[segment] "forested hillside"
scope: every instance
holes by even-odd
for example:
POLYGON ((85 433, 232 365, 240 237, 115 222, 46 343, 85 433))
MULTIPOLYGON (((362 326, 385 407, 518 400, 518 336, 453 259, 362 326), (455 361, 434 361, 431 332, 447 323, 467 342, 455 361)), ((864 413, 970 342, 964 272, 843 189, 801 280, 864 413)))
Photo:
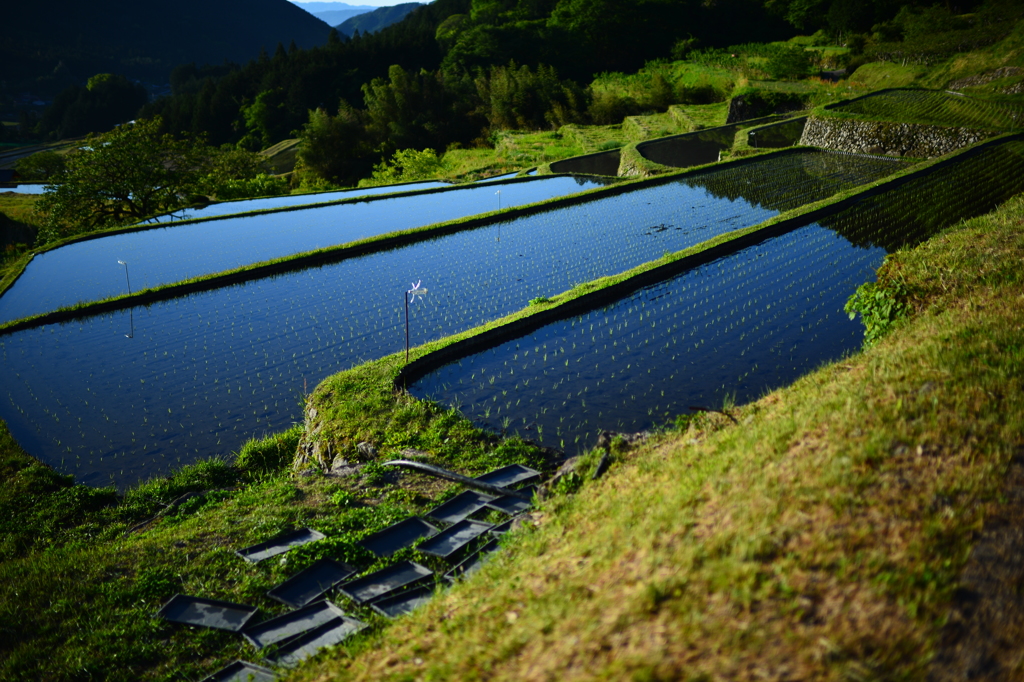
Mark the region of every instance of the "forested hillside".
POLYGON ((787 38, 794 29, 753 0, 729 0, 709 6, 695 2, 636 1, 628 4, 569 0, 541 2, 487 2, 464 0, 437 0, 382 31, 345 42, 340 36, 322 47, 303 51, 282 51, 226 74, 216 69, 185 67, 175 72, 173 95, 145 107, 142 116, 162 116, 171 132, 206 133, 212 143, 240 143, 251 148, 276 142, 303 126, 322 143, 329 138, 348 149, 340 167, 319 169, 321 175, 338 183, 360 177, 383 154, 410 147, 439 149, 486 139, 493 129, 514 127, 541 128, 584 119, 588 103, 583 89, 595 74, 608 71, 634 71, 650 60, 670 57, 675 45, 721 47, 741 42, 787 38))
MULTIPOLYGON (((735 82, 746 79, 751 55, 760 65, 756 78, 804 78, 829 69, 851 72, 866 63, 930 64, 963 50, 991 44, 1004 37, 1021 10, 1018 0, 993 0, 921 7, 899 0, 859 3, 842 0, 724 0, 712 4, 689 0, 439 0, 415 9, 403 20, 374 33, 358 33, 352 40, 332 29, 323 44, 305 49, 293 41, 287 49, 280 43, 241 66, 207 58, 220 43, 213 41, 197 52, 180 52, 190 58, 170 73, 171 95, 144 103, 148 94, 118 71, 75 79, 62 67, 68 84, 32 131, 53 140, 102 131, 135 117, 161 118, 167 133, 205 137, 213 145, 228 144, 256 152, 298 135, 300 171, 317 182, 346 185, 368 176, 375 165, 404 149, 444 151, 453 147, 493 147, 501 131, 553 129, 568 124, 617 124, 626 116, 665 110, 668 105, 721 102, 732 93, 711 87, 685 87, 657 73, 642 91, 625 96, 599 86, 601 74, 634 72, 653 60, 679 59, 736 73, 735 82), (770 42, 790 39, 798 30, 808 37, 796 43, 770 42)), ((134 41, 121 24, 140 20, 126 15, 97 35, 111 35, 110 51, 134 41)), ((207 18, 198 29, 181 30, 183 36, 212 31, 216 22, 207 18)), ((152 69, 169 62, 140 57, 130 63, 152 69)))
POLYGON ((156 83, 165 83, 171 71, 180 64, 195 62, 201 64, 244 63, 257 57, 262 47, 271 52, 279 42, 308 49, 326 42, 330 27, 286 0, 180 0, 170 5, 122 0, 106 0, 100 4, 56 0, 43 3, 21 2, 5 3, 2 14, 3 36, 0 40, 1 94, 13 95, 27 90, 39 96, 56 93, 70 85, 80 85, 97 73, 108 72, 156 83))

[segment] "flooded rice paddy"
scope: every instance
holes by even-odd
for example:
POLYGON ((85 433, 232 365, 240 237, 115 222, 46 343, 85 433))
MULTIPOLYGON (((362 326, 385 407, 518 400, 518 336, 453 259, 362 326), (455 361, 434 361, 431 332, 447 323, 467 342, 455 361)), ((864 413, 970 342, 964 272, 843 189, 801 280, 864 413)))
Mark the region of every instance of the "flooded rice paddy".
POLYGON ((27 451, 90 484, 124 486, 204 457, 227 455, 248 438, 284 428, 301 418, 301 395, 332 373, 403 348, 402 311, 404 292, 419 279, 430 293, 411 307, 413 345, 462 331, 525 307, 533 297, 554 295, 577 284, 622 271, 737 228, 755 224, 781 211, 885 175, 898 167, 886 161, 816 153, 799 153, 710 171, 658 185, 519 218, 383 252, 140 307, 0 336, 0 415, 27 451))
POLYGON ((606 180, 560 176, 498 185, 467 186, 434 193, 361 201, 331 206, 223 219, 112 235, 66 245, 36 256, 13 286, 0 297, 0 323, 51 311, 83 301, 93 301, 127 293, 127 282, 120 261, 127 263, 132 291, 174 283, 251 264, 388 233, 453 220, 498 209, 498 200, 505 209, 604 186, 606 180))

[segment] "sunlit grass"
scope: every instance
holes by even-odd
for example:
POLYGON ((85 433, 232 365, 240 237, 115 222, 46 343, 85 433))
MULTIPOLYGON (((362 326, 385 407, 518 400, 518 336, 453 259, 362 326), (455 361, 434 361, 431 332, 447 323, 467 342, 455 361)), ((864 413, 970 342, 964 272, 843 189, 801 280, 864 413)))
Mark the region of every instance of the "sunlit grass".
POLYGON ((917 315, 873 349, 825 368, 732 414, 740 425, 717 415, 696 417, 685 430, 620 459, 603 481, 587 485, 575 498, 553 500, 535 519, 535 529, 520 533, 512 549, 472 579, 399 622, 353 660, 336 656, 302 672, 298 679, 601 679, 678 679, 759 675, 812 679, 922 678, 968 549, 987 512, 997 504, 1001 473, 1022 443, 1024 354, 1019 330, 1024 326, 1024 280, 1018 264, 1024 255, 1024 201, 1018 198, 992 216, 981 217, 892 259, 914 292, 917 315))

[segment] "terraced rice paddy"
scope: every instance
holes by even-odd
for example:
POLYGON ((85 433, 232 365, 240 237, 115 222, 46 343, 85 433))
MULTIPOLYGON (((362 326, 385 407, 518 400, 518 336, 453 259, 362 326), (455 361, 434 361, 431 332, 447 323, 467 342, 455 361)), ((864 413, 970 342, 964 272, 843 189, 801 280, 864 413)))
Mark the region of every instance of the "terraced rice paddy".
POLYGON ((754 148, 781 148, 798 144, 802 135, 807 121, 807 117, 799 117, 791 120, 765 126, 752 130, 748 134, 748 145, 754 148))
POLYGON ((208 218, 253 211, 267 210, 336 201, 365 196, 374 196, 384 194, 401 193, 447 187, 449 183, 438 181, 424 182, 361 188, 240 200, 215 203, 199 208, 189 208, 154 218, 145 222, 165 222, 208 218))
POLYGON ((514 433, 571 452, 593 444, 600 429, 628 432, 651 428, 695 407, 721 409, 724 403, 745 403, 861 346, 862 326, 843 313, 843 304, 859 285, 870 279, 887 251, 920 241, 946 225, 983 212, 1024 189, 1024 144, 1016 141, 915 180, 894 191, 864 201, 832 217, 767 240, 638 291, 609 306, 576 315, 439 368, 408 386, 414 395, 458 407, 479 425, 497 432, 514 433))
POLYGON ((736 132, 740 129, 740 125, 729 125, 698 132, 658 139, 638 144, 636 148, 642 157, 661 165, 680 168, 712 163, 718 160, 721 152, 730 149, 733 145, 736 132))
POLYGON ((412 344, 440 338, 525 307, 535 297, 552 295, 601 276, 617 273, 731 230, 760 222, 778 212, 882 176, 901 166, 888 161, 802 151, 758 159, 619 194, 328 265, 63 324, 28 329, 0 336, 0 413, 19 442, 34 455, 89 484, 128 483, 204 457, 227 454, 250 436, 280 429, 301 418, 300 395, 331 373, 402 349, 402 305, 410 282, 422 279, 430 294, 412 306, 412 344))
POLYGON ((498 209, 498 200, 506 208, 572 194, 607 184, 602 179, 560 176, 493 185, 470 186, 433 193, 377 199, 309 209, 223 219, 119 234, 70 244, 35 256, 17 282, 0 297, 0 323, 47 312, 82 301, 92 301, 127 293, 125 273, 118 261, 128 262, 131 286, 136 291, 377 235, 443 222, 498 209))
POLYGON ((904 121, 945 126, 953 126, 994 130, 1018 130, 1024 122, 1024 105, 1014 102, 982 100, 976 97, 947 92, 907 89, 897 89, 877 92, 863 97, 831 105, 827 108, 838 113, 871 119, 904 121))

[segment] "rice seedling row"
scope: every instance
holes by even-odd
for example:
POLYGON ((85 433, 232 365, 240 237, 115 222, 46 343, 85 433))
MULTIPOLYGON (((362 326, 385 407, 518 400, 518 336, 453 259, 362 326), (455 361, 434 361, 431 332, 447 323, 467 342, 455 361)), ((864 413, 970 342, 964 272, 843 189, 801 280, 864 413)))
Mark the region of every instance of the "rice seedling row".
POLYGON ((861 346, 863 328, 844 313, 843 305, 859 285, 870 280, 886 252, 920 241, 946 225, 983 212, 1024 189, 1024 144, 1015 141, 915 180, 891 192, 865 200, 835 216, 770 239, 626 296, 616 303, 545 326, 535 332, 468 356, 432 371, 408 386, 413 395, 458 407, 479 425, 497 432, 511 433, 572 452, 592 446, 600 430, 637 431, 665 423, 694 406, 714 409, 751 400, 861 346))
POLYGON ((947 92, 907 89, 882 91, 827 107, 833 111, 876 119, 899 121, 911 121, 928 124, 997 130, 1017 130, 1024 121, 1024 105, 1019 103, 988 101, 969 96, 947 92))
POLYGON ((862 159, 805 152, 714 170, 695 176, 335 263, 140 307, 0 336, 0 415, 27 451, 90 484, 126 484, 202 458, 229 452, 250 437, 282 428, 300 418, 302 394, 332 373, 403 348, 403 304, 410 282, 421 279, 429 294, 411 306, 411 341, 413 345, 459 332, 525 307, 532 298, 555 295, 580 283, 628 269, 734 229, 762 222, 793 202, 818 200, 852 184, 883 176, 892 166, 863 164, 862 159), (861 171, 839 172, 845 159, 861 171))
POLYGON ((386 198, 291 211, 236 217, 118 234, 69 244, 35 256, 12 287, 0 297, 0 323, 47 312, 83 301, 92 301, 127 293, 126 276, 118 261, 126 262, 132 290, 158 286, 369 237, 457 219, 499 209, 524 205, 601 186, 607 182, 596 178, 546 177, 523 182, 463 187, 433 193, 386 198))

